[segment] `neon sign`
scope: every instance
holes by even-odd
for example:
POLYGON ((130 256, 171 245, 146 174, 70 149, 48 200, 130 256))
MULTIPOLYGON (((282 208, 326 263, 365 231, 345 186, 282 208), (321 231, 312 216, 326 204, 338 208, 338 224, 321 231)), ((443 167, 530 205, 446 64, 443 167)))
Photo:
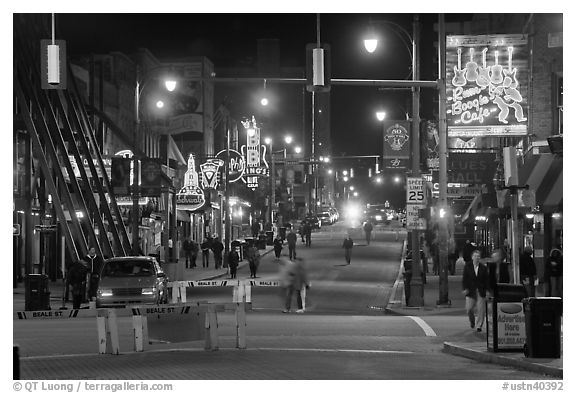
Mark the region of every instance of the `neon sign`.
MULTIPOLYGON (((241 179, 245 171, 246 166, 244 157, 236 150, 230 149, 229 152, 228 178, 228 183, 232 183, 237 181, 241 179)), ((226 150, 222 150, 215 155, 216 159, 222 160, 223 163, 226 158, 226 150)))
POLYGON ((528 91, 528 52, 526 35, 495 35, 491 36, 447 36, 447 116, 449 137, 498 136, 525 135, 527 131, 527 103, 525 97, 528 91))
POLYGON ((202 207, 205 203, 205 196, 203 190, 199 187, 198 178, 198 173, 196 172, 194 156, 190 153, 188 161, 188 169, 185 174, 183 187, 176 195, 176 203, 181 210, 187 210, 194 211, 202 207))
POLYGON ((246 166, 245 175, 243 179, 249 188, 255 190, 258 186, 258 177, 268 176, 269 172, 268 168, 268 164, 265 159, 266 146, 260 144, 260 128, 257 127, 254 117, 252 117, 252 121, 243 122, 246 129, 251 127, 254 131, 254 135, 247 134, 247 142, 241 149, 246 161, 246 166))
POLYGON ((201 173, 201 184, 204 189, 215 189, 219 186, 220 176, 219 169, 224 165, 224 161, 219 159, 209 159, 208 161, 200 165, 201 173))

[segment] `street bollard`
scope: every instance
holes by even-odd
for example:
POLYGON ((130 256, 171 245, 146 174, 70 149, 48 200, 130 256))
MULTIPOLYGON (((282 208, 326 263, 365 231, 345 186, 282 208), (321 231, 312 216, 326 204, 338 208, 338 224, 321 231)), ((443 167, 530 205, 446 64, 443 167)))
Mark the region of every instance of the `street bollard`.
POLYGON ((13 344, 13 380, 20 380, 20 372, 19 347, 17 344, 13 344))
POLYGON ((117 322, 115 310, 97 309, 97 325, 99 345, 99 354, 112 354, 119 355, 119 340, 117 322))

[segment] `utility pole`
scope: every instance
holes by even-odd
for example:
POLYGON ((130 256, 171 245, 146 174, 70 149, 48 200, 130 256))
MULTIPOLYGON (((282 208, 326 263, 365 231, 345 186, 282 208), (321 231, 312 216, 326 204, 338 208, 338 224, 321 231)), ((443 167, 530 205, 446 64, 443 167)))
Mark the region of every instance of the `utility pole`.
MULTIPOLYGON (((423 290, 423 284, 421 276, 422 268, 422 264, 420 258, 420 246, 419 231, 414 229, 411 233, 412 253, 412 276, 410 286, 410 292, 409 305, 415 307, 420 307, 424 305, 423 290)), ((420 143, 419 139, 420 125, 420 118, 419 114, 420 104, 420 87, 412 85, 412 177, 420 177, 420 143)), ((418 80, 420 71, 419 66, 419 17, 415 14, 413 23, 412 52, 412 71, 413 81, 418 80)))
POLYGON ((448 246, 450 238, 450 227, 453 222, 453 217, 452 212, 448 210, 447 205, 447 131, 446 108, 446 50, 445 27, 444 14, 439 14, 438 23, 438 38, 439 78, 439 121, 438 125, 439 137, 439 201, 438 206, 445 212, 443 217, 437 217, 439 228, 439 240, 438 244, 440 273, 439 280, 439 296, 437 304, 442 305, 450 304, 449 296, 448 277, 448 246))
POLYGON ((230 194, 229 185, 229 173, 230 151, 230 140, 229 117, 229 113, 227 113, 225 122, 226 142, 226 151, 224 167, 224 189, 225 205, 224 212, 225 216, 224 225, 224 256, 226 262, 227 260, 230 249, 230 215, 229 192, 230 194))
POLYGON ((276 202, 276 194, 275 196, 276 188, 275 190, 276 182, 275 159, 274 157, 273 142, 272 138, 270 138, 270 144, 271 166, 271 173, 270 177, 271 185, 270 204, 269 208, 270 224, 272 227, 274 220, 274 213, 273 213, 276 202))
POLYGON ((138 157, 136 156, 138 136, 140 129, 139 101, 140 99, 140 77, 139 68, 137 64, 136 69, 135 104, 135 125, 133 135, 133 150, 132 154, 133 168, 132 197, 132 229, 132 255, 138 255, 139 239, 139 221, 140 216, 139 207, 139 166, 138 157))

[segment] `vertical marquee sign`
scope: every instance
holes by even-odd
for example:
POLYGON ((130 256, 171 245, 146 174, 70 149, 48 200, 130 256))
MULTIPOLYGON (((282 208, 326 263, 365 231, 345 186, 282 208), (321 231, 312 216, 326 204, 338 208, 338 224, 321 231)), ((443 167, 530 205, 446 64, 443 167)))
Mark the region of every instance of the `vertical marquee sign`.
POLYGON ((526 136, 528 119, 527 108, 529 70, 528 66, 529 52, 526 35, 516 34, 510 35, 448 36, 446 46, 446 68, 448 137, 472 138, 479 136, 526 136))
POLYGON ((260 144, 260 128, 256 127, 256 122, 253 116, 252 122, 244 122, 247 129, 251 127, 254 131, 254 135, 250 136, 247 132, 247 141, 246 145, 242 146, 242 152, 245 158, 246 167, 243 180, 245 181, 248 187, 254 190, 258 187, 258 178, 268 176, 268 164, 265 159, 266 146, 260 144))
POLYGON ((384 168, 393 169, 404 169, 409 167, 411 150, 409 141, 410 137, 411 124, 407 121, 383 121, 384 136, 383 163, 384 168))

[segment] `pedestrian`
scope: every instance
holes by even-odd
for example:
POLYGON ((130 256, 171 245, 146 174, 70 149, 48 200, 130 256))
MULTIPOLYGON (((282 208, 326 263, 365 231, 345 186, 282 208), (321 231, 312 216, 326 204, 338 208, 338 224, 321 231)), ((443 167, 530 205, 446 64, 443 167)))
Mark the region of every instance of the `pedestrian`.
POLYGON ((294 262, 290 261, 286 264, 283 274, 283 282, 285 286, 285 307, 282 313, 288 313, 291 309, 292 297, 294 293, 296 293, 297 307, 296 313, 303 313, 305 310, 305 296, 306 290, 310 288, 310 284, 307 275, 303 260, 298 258, 294 262))
POLYGON ((304 230, 305 220, 302 220, 299 227, 298 232, 301 237, 301 242, 304 243, 305 243, 305 239, 304 230))
POLYGON ((212 249, 214 255, 215 263, 215 269, 218 269, 222 267, 222 253, 224 249, 224 245, 223 244, 218 237, 215 237, 212 243, 211 249, 212 249))
POLYGON ((89 300, 95 300, 96 295, 100 277, 100 271, 103 265, 103 259, 96 254, 95 247, 90 247, 87 255, 85 259, 88 263, 89 274, 90 278, 88 284, 88 296, 89 300))
POLYGON ((369 245, 371 240, 371 235, 373 228, 373 227, 370 221, 366 221, 363 226, 364 231, 367 245, 369 245))
POLYGON ((296 234, 291 227, 290 230, 288 234, 286 235, 286 239, 288 244, 289 254, 289 259, 292 260, 296 258, 296 248, 297 238, 296 234))
POLYGON ((282 249, 283 247, 283 241, 280 236, 278 234, 274 240, 273 245, 276 259, 278 260, 280 258, 282 249))
POLYGON ((240 260, 239 254, 236 247, 233 247, 230 251, 228 257, 228 265, 230 269, 230 278, 232 279, 236 278, 237 268, 239 264, 240 260))
POLYGON ((257 239, 261 229, 260 228, 260 223, 258 220, 254 220, 253 225, 252 223, 251 230, 252 236, 255 240, 257 239))
POLYGON ((311 247, 311 237, 312 227, 309 221, 307 220, 306 220, 303 227, 303 231, 305 239, 305 243, 307 247, 311 247))
POLYGON ((250 278, 257 278, 256 276, 260 261, 261 256, 259 251, 254 241, 254 243, 252 243, 248 249, 248 259, 250 271, 250 278))
POLYGON ((500 249, 495 249, 491 256, 492 262, 496 264, 497 278, 497 283, 510 283, 510 270, 508 261, 505 259, 503 251, 500 249))
POLYGON ((196 266, 195 259, 196 261, 197 249, 197 243, 196 246, 196 255, 194 255, 194 242, 189 236, 184 240, 183 244, 183 248, 185 256, 185 267, 188 268, 195 268, 196 266))
POLYGON ((472 252, 477 249, 476 248, 470 240, 466 240, 465 244, 462 249, 460 253, 460 257, 462 257, 465 263, 473 261, 472 260, 471 255, 472 257, 472 252))
POLYGON ((207 237, 205 237, 203 242, 202 242, 200 247, 202 252, 203 266, 203 268, 208 268, 209 266, 209 261, 210 245, 209 241, 207 237))
POLYGON ((480 262, 481 254, 479 250, 474 250, 471 255, 472 261, 467 263, 464 268, 462 282, 463 292, 466 301, 465 305, 471 328, 481 332, 484 321, 486 309, 486 292, 488 284, 488 272, 486 266, 480 262), (475 318, 475 310, 477 315, 475 318))
POLYGON ((536 266, 534 260, 532 256, 532 250, 530 247, 526 247, 521 255, 519 259, 520 275, 520 282, 524 285, 528 297, 535 297, 536 273, 537 275, 536 266))
POLYGON ((562 297, 562 284, 563 257, 562 253, 559 248, 555 248, 551 250, 551 251, 545 265, 546 296, 562 297))
POLYGON ((73 309, 79 309, 83 301, 86 290, 87 276, 89 272, 87 266, 87 261, 79 260, 71 266, 67 274, 67 283, 72 286, 73 309))
POLYGON ((351 256, 352 250, 354 243, 349 233, 343 242, 342 247, 344 248, 345 258, 347 264, 350 264, 351 260, 351 256))

